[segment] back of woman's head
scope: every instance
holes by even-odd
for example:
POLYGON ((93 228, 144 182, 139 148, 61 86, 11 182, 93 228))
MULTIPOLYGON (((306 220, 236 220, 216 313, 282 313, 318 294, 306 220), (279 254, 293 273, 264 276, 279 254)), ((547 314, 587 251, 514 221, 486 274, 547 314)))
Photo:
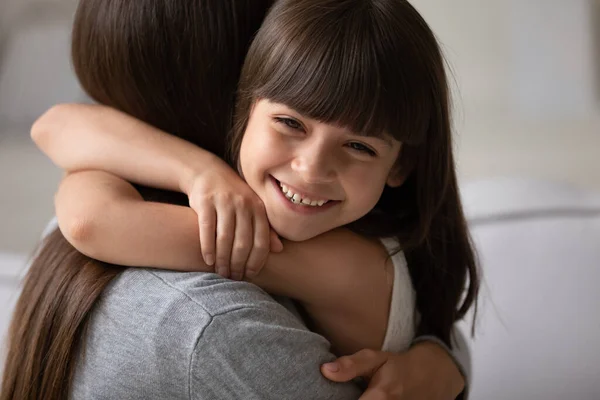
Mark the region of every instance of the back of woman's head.
POLYGON ((405 252, 417 294, 422 329, 449 340, 451 326, 475 301, 478 283, 475 259, 466 227, 458 192, 452 148, 449 92, 443 56, 434 34, 418 12, 406 0, 279 0, 272 9, 248 52, 240 80, 235 122, 231 144, 231 153, 234 158, 239 152, 242 137, 254 102, 262 98, 283 104, 312 119, 344 126, 355 132, 371 135, 389 135, 404 144, 396 167, 406 181, 398 188, 386 187, 378 204, 370 213, 350 226, 360 233, 382 237, 396 236, 405 252), (466 299, 460 304, 468 273, 471 281, 466 299))
POLYGON ((112 0, 85 0, 80 2, 73 29, 72 53, 74 69, 84 90, 97 102, 114 107, 163 130, 192 142, 222 157, 225 149, 225 137, 230 128, 234 98, 240 71, 249 43, 274 0, 138 0, 134 1, 112 0))
MULTIPOLYGON (((111 106, 223 156, 225 147, 224 138, 230 126, 236 86, 245 52, 273 0, 134 0, 81 0, 75 19, 73 34, 73 64, 82 86, 93 99, 102 104, 111 106)), ((16 306, 8 337, 8 351, 2 383, 1 400, 48 400, 67 399, 74 374, 76 357, 85 337, 85 329, 93 307, 106 286, 124 268, 98 262, 78 253, 57 229, 44 240, 25 278, 21 295, 16 306)), ((140 187, 143 198, 182 204, 186 200, 174 194, 140 187)))

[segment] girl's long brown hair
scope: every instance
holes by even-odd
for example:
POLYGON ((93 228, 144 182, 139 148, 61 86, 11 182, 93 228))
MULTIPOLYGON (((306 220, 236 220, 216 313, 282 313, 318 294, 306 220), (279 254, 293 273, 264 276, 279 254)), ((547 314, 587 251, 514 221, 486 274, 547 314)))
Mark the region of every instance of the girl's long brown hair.
POLYGON ((397 167, 407 180, 398 188, 386 187, 379 202, 373 211, 350 227, 359 233, 379 237, 396 237, 406 257, 417 296, 416 302, 420 317, 419 334, 434 334, 450 344, 452 326, 476 303, 479 284, 477 264, 464 217, 457 183, 452 146, 450 99, 444 60, 434 34, 418 12, 406 0, 279 0, 274 6, 249 50, 240 80, 238 101, 231 145, 231 156, 237 156, 252 106, 257 99, 263 98, 284 104, 313 119, 345 126, 354 131, 372 135, 387 134, 404 143, 397 167))
MULTIPOLYGON (((98 102, 118 109, 209 150, 220 156, 225 157, 225 135, 230 129, 237 81, 248 46, 273 0, 81 0, 76 14, 73 32, 72 53, 74 68, 83 88, 98 102)), ((85 337, 85 329, 93 308, 104 289, 124 268, 99 262, 82 255, 69 244, 58 229, 45 238, 26 275, 9 331, 7 356, 3 374, 1 400, 50 400, 67 399, 74 374, 76 357, 85 337)), ((187 199, 179 194, 138 187, 146 200, 185 204, 187 199)))

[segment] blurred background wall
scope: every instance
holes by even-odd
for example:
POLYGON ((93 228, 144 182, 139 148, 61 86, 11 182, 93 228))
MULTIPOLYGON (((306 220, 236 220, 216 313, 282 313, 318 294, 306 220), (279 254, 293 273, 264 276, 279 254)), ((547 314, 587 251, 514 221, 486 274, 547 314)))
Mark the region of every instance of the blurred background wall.
POLYGON ((474 179, 500 175, 526 175, 559 180, 600 188, 600 167, 597 162, 600 152, 600 2, 596 0, 507 0, 499 2, 488 0, 413 0, 414 4, 421 10, 440 38, 455 78, 456 127, 459 170, 463 179, 474 179))
POLYGON ((71 70, 69 55, 70 26, 76 2, 72 0, 0 0, 0 245, 0 252, 26 256, 31 252, 43 227, 53 211, 52 197, 61 173, 35 149, 28 136, 29 128, 34 120, 52 104, 64 101, 82 101, 84 97, 71 70))

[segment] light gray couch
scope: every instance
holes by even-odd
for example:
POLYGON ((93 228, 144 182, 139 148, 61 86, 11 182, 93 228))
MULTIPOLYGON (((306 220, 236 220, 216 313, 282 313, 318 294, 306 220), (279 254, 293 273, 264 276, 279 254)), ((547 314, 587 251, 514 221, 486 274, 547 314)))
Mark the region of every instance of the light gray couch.
MULTIPOLYGON (((468 338, 472 377, 472 398, 478 400, 499 400, 510 399, 539 400, 558 399, 585 400, 600 399, 600 230, 600 194, 549 182, 528 180, 500 179, 476 182, 463 187, 463 196, 472 234, 481 258, 484 278, 475 340, 468 338)), ((468 337, 470 326, 466 321, 460 324, 463 334, 468 337)))

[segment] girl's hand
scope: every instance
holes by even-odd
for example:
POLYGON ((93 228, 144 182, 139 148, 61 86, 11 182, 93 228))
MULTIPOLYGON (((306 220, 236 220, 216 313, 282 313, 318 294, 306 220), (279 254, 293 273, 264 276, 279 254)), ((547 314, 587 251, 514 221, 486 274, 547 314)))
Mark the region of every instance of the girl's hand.
POLYGON ((464 390, 464 379, 454 362, 444 349, 434 343, 428 342, 423 342, 413 346, 407 352, 398 354, 371 350, 362 350, 352 355, 341 357, 332 363, 324 364, 321 368, 323 375, 330 380, 337 382, 347 382, 357 377, 367 378, 369 385, 360 400, 381 399, 416 400, 424 399, 433 400, 448 400, 455 399, 464 390))
POLYGON ((199 233, 202 256, 206 264, 215 266, 215 271, 222 276, 238 280, 257 275, 264 265, 270 251, 281 252, 284 247, 276 234, 270 227, 263 203, 247 184, 223 161, 215 157, 214 161, 209 168, 205 168, 191 179, 187 189, 190 205, 198 214, 199 233))

